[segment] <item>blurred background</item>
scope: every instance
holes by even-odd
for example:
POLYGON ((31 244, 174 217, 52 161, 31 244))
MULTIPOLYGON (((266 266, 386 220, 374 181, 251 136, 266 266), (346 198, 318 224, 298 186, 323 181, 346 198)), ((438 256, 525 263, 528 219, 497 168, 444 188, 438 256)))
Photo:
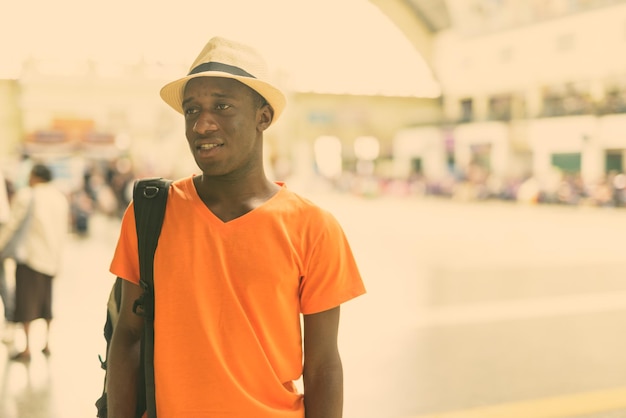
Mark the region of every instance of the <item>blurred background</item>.
MULTIPOLYGON (((346 371, 346 418, 449 418, 626 417, 626 265, 623 252, 626 222, 626 0, 359 0, 184 2, 37 0, 33 2, 5 2, 0 31, 0 168, 11 194, 25 185, 32 162, 47 162, 72 205, 71 238, 63 271, 56 280, 52 356, 23 364, 0 359, 0 418, 91 417, 104 378, 96 357, 105 347, 101 332, 112 277, 107 273, 121 216, 128 203, 134 179, 149 176, 179 178, 198 171, 187 148, 182 117, 162 102, 158 94, 162 85, 185 74, 208 38, 219 34, 251 44, 265 55, 276 81, 288 95, 288 110, 265 135, 266 167, 271 176, 337 214, 352 244, 369 292, 343 308, 341 343, 346 371)), ((14 342, 0 347, 9 354, 23 343, 18 332, 14 342)))

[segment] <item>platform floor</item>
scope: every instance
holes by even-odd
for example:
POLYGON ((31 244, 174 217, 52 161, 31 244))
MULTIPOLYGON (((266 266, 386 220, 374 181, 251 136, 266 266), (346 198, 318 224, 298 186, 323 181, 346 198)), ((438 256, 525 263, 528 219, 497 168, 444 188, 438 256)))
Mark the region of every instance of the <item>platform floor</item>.
MULTIPOLYGON (((447 201, 392 198, 368 199, 345 196, 320 195, 312 198, 335 213, 347 232, 368 288, 368 294, 343 306, 340 341, 345 371, 345 418, 624 418, 626 412, 626 210, 558 207, 526 207, 502 203, 464 204, 447 201)), ((89 238, 72 237, 66 253, 63 271, 55 280, 55 310, 49 358, 40 353, 44 323, 33 323, 33 359, 28 363, 7 361, 8 356, 24 342, 19 329, 13 344, 0 344, 0 418, 76 418, 95 417, 94 403, 102 388, 103 371, 99 369, 98 356, 105 349, 102 334, 106 301, 113 278, 106 272, 118 231, 118 220, 95 217, 89 238)))

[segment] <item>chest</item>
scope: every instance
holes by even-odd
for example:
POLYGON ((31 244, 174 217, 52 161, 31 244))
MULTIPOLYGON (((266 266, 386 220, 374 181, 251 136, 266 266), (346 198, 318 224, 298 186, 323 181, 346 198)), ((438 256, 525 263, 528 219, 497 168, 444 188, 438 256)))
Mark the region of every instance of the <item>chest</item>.
POLYGON ((282 294, 297 295, 304 268, 303 255, 297 239, 278 223, 266 222, 262 223, 250 222, 239 225, 232 225, 227 228, 207 222, 200 222, 196 219, 189 218, 164 224, 155 257, 155 285, 170 292, 203 293, 224 297, 235 297, 243 299, 262 296, 272 298, 282 294))

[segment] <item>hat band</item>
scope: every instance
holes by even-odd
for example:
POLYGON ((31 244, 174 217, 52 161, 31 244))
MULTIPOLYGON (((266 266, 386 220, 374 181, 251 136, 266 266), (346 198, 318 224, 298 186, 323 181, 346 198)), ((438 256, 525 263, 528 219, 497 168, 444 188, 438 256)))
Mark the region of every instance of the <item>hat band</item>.
POLYGON ((223 72, 229 73, 233 75, 255 78, 255 77, 244 70, 238 67, 218 62, 206 62, 208 63, 203 63, 197 66, 190 71, 188 75, 197 74, 203 72, 208 72, 212 71, 223 72))

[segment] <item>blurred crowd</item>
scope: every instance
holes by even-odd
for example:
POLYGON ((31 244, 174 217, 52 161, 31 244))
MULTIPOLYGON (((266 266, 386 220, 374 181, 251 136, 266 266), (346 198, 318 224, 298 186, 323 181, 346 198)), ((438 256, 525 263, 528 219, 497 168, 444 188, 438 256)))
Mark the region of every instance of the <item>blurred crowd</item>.
POLYGON ((89 227, 89 218, 96 211, 109 216, 121 218, 132 197, 132 187, 135 177, 129 161, 125 159, 120 159, 104 164, 88 164, 83 173, 82 187, 72 191, 70 198, 72 213, 72 222, 74 231, 80 234, 87 234, 89 227))
MULTIPOLYGON (((360 175, 356 173, 344 172, 342 176, 329 184, 337 192, 374 198, 386 196, 403 197, 434 197, 468 202, 475 201, 506 201, 527 204, 549 204, 619 208, 626 207, 626 173, 611 171, 596 182, 585 182, 579 173, 571 173, 556 171, 547 179, 539 180, 532 176, 521 178, 497 178, 479 167, 473 167, 465 172, 450 172, 448 176, 440 179, 431 179, 417 173, 404 180, 360 175)), ((135 172, 129 159, 121 158, 109 161, 85 161, 82 167, 81 179, 74 179, 61 186, 69 199, 71 211, 71 230, 79 236, 88 236, 90 220, 95 213, 120 219, 132 198, 132 188, 135 179, 145 175, 135 172)), ((25 155, 16 170, 4 176, 9 198, 25 183, 22 174, 27 173, 34 162, 25 155)))
MULTIPOLYGON (((70 203, 70 215, 71 231, 79 235, 87 235, 89 231, 90 218, 96 213, 102 214, 106 216, 121 218, 132 197, 132 186, 136 176, 127 157, 114 160, 83 160, 80 164, 80 175, 75 174, 69 163, 51 162, 50 166, 55 173, 55 183, 66 195, 70 203)), ((34 162, 29 156, 23 155, 19 163, 4 175, 4 180, 10 201, 17 190, 27 185, 24 179, 24 173, 28 173, 34 162)))
POLYGON ((521 178, 497 178, 479 170, 474 170, 466 174, 451 174, 442 179, 436 180, 415 174, 408 179, 394 179, 345 175, 334 184, 339 191, 370 197, 387 196, 424 197, 428 196, 452 199, 462 201, 479 201, 496 200, 517 202, 527 204, 550 204, 605 207, 626 207, 626 174, 622 172, 612 171, 596 182, 585 182, 579 173, 555 172, 549 179, 541 181, 532 176, 521 178))

